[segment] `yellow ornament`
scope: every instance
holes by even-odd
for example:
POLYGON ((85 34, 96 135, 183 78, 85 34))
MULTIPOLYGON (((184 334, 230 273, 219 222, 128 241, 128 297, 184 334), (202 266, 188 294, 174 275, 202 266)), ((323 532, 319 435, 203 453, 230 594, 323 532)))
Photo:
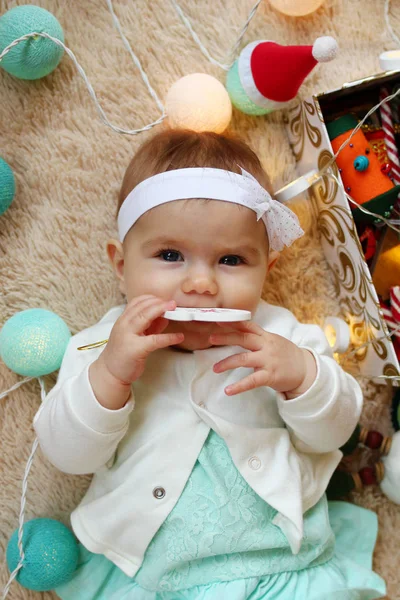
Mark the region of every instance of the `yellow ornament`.
POLYGON ((304 16, 309 14, 315 11, 323 4, 324 0, 270 0, 271 6, 278 11, 288 16, 304 16))
POLYGON ((399 285, 400 281, 400 237, 393 229, 387 229, 377 261, 372 274, 372 279, 378 294, 384 300, 389 299, 390 293, 390 289, 395 286, 399 285))
POLYGON ((165 106, 170 126, 178 128, 186 128, 197 131, 212 131, 216 133, 222 133, 229 125, 232 114, 232 105, 227 91, 222 83, 210 75, 201 73, 195 73, 184 77, 174 83, 167 94, 165 106))

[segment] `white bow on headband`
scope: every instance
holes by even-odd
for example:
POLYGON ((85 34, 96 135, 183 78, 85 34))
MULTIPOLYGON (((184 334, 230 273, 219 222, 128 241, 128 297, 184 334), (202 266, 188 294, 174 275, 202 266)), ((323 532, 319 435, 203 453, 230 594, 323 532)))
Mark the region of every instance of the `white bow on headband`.
POLYGON ((227 170, 210 168, 186 168, 173 170, 158 174, 143 181, 135 187, 122 204, 118 216, 119 241, 123 242, 126 235, 133 225, 145 212, 159 205, 176 200, 202 198, 231 202, 245 206, 257 213, 257 220, 262 219, 265 225, 268 235, 271 249, 281 251, 285 245, 290 246, 293 242, 304 234, 297 217, 290 209, 271 197, 267 190, 261 186, 255 178, 241 167, 242 175, 227 170))
POLYGON ((289 246, 297 239, 305 233, 300 226, 297 215, 287 207, 271 197, 267 190, 259 184, 255 177, 240 167, 242 172, 242 181, 239 181, 239 186, 243 188, 248 192, 249 202, 248 207, 254 210, 257 215, 257 220, 263 219, 268 235, 270 247, 274 250, 279 251, 283 249, 284 245, 289 246))

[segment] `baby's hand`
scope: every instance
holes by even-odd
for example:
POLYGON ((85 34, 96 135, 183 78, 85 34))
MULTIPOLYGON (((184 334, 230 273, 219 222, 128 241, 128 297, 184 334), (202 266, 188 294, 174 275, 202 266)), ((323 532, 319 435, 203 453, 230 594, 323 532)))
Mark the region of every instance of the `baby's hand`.
POLYGON ((237 323, 219 323, 220 327, 234 329, 235 331, 217 333, 210 336, 210 342, 214 345, 229 345, 240 346, 251 351, 235 354, 222 360, 214 365, 214 372, 219 373, 238 367, 247 367, 254 368, 254 373, 236 383, 226 387, 224 392, 228 395, 234 395, 257 387, 268 386, 286 395, 286 399, 291 399, 306 392, 315 380, 317 372, 316 362, 311 352, 300 348, 285 338, 265 331, 251 320, 237 323))
POLYGON ((175 301, 167 302, 157 297, 150 295, 143 295, 133 299, 127 306, 122 315, 118 318, 113 327, 106 347, 98 359, 116 381, 126 385, 130 384, 138 379, 143 373, 145 366, 145 362, 150 353, 156 350, 180 343, 184 340, 184 333, 172 333, 166 334, 162 333, 168 324, 168 320, 162 317, 163 313, 168 310, 173 310, 177 307, 175 301))

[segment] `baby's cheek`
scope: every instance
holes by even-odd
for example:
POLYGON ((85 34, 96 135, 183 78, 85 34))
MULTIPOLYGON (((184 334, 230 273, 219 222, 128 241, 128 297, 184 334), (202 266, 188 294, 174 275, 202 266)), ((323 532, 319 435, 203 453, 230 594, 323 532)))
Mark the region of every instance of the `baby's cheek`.
POLYGON ((241 310, 247 310, 253 313, 257 308, 261 295, 264 279, 261 270, 256 269, 249 272, 243 271, 239 274, 238 272, 235 277, 230 277, 221 282, 221 290, 223 298, 223 304, 224 308, 229 308, 241 310))
POLYGON ((165 269, 160 268, 159 263, 137 262, 128 266, 125 278, 126 280, 127 295, 131 298, 137 297, 143 295, 153 295, 166 300, 170 300, 175 297, 176 284, 171 273, 166 273, 165 269))
POLYGON ((228 297, 224 303, 224 307, 232 309, 250 311, 253 315, 257 307, 260 300, 261 292, 256 288, 250 286, 246 288, 240 287, 235 290, 230 290, 231 292, 228 297))

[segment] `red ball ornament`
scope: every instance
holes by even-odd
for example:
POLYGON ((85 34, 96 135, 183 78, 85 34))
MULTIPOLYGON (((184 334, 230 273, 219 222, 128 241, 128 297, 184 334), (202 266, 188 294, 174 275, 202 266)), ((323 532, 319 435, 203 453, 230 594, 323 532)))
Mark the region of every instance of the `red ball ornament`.
POLYGON ((377 242, 374 231, 370 226, 366 226, 364 230, 361 234, 359 238, 363 249, 364 255, 366 261, 370 260, 374 255, 376 250, 377 242))
POLYGON ((381 170, 383 174, 388 175, 390 174, 392 168, 390 164, 388 163, 385 164, 381 166, 381 170))
POLYGON ((369 431, 367 435, 367 437, 365 443, 366 446, 372 449, 376 449, 380 448, 381 445, 383 440, 383 435, 380 433, 376 431, 369 431))
POLYGON ((359 472, 360 477, 362 481, 363 485, 375 485, 378 483, 375 471, 376 470, 372 467, 363 467, 359 472))

